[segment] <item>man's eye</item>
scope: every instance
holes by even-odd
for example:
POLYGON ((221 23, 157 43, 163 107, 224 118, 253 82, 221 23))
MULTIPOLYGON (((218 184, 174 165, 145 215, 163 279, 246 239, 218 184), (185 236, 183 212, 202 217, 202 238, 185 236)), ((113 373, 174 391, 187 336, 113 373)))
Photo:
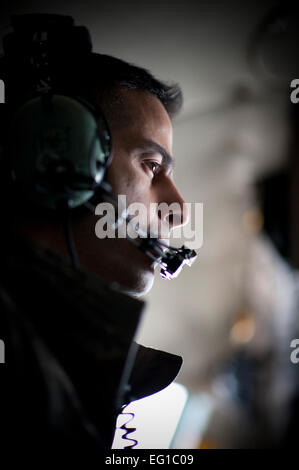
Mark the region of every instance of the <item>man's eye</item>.
POLYGON ((155 161, 144 161, 144 164, 151 170, 154 175, 158 173, 160 170, 162 165, 159 163, 155 161))

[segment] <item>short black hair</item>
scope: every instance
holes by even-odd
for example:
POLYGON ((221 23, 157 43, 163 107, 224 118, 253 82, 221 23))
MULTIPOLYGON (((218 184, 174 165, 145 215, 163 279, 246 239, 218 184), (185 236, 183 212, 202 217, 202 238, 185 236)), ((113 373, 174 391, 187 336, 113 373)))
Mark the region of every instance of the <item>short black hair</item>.
POLYGON ((117 101, 119 97, 119 89, 124 88, 130 90, 139 90, 146 91, 157 97, 163 105, 172 120, 182 108, 183 99, 181 87, 175 83, 167 83, 157 79, 146 69, 112 56, 95 53, 91 53, 82 60, 73 60, 64 64, 60 62, 52 68, 52 82, 54 89, 58 90, 63 94, 77 96, 81 97, 93 104, 96 104, 99 96, 107 101, 106 98, 117 101))
POLYGON ((105 94, 106 91, 110 91, 119 87, 122 87, 129 90, 143 90, 148 92, 157 97, 163 105, 170 117, 173 118, 181 109, 183 101, 182 91, 179 85, 175 83, 169 84, 157 79, 146 69, 127 62, 115 57, 107 55, 92 53, 90 59, 88 72, 92 74, 93 90, 105 94))
MULTIPOLYGON (((180 86, 175 83, 167 83, 154 77, 149 70, 109 55, 91 53, 80 60, 74 60, 74 56, 69 60, 53 62, 51 69, 51 83, 56 93, 82 98, 95 105, 98 103, 98 98, 106 100, 119 100, 119 89, 124 88, 130 90, 141 90, 146 91, 158 98, 172 120, 182 108, 183 96, 180 86)), ((15 68, 11 67, 6 83, 8 91, 7 95, 8 101, 6 105, 8 110, 8 115, 0 114, 0 122, 2 129, 6 129, 9 123, 11 114, 23 103, 36 96, 35 86, 36 80, 35 71, 25 68, 25 77, 20 81, 20 69, 18 64, 14 64, 15 68)), ((0 69, 5 70, 5 60, 0 57, 0 69)), ((6 130, 0 138, 0 143, 6 138, 6 130)))

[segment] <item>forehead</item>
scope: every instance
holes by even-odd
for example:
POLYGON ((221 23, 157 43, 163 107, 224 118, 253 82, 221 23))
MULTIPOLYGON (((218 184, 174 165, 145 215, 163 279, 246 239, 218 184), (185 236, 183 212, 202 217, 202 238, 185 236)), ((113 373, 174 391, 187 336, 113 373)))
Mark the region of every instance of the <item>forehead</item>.
POLYGON ((146 91, 140 90, 129 90, 122 88, 117 91, 117 97, 111 98, 106 98, 102 104, 103 110, 106 115, 112 133, 120 133, 127 136, 132 135, 138 136, 145 139, 154 139, 159 144, 165 146, 170 150, 172 143, 172 124, 167 112, 163 105, 157 97, 146 91))

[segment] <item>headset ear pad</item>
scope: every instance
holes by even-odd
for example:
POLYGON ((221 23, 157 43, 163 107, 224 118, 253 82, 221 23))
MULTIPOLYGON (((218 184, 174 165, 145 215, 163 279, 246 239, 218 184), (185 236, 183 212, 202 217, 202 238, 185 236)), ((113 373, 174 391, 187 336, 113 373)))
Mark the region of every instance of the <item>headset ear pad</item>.
POLYGON ((100 183, 103 179, 111 152, 109 131, 104 118, 101 114, 95 115, 90 108, 75 98, 61 95, 47 95, 35 98, 27 102, 15 113, 10 130, 10 149, 12 165, 12 176, 19 189, 36 204, 43 207, 55 209, 61 200, 68 201, 70 207, 78 207, 93 196, 93 186, 100 183))

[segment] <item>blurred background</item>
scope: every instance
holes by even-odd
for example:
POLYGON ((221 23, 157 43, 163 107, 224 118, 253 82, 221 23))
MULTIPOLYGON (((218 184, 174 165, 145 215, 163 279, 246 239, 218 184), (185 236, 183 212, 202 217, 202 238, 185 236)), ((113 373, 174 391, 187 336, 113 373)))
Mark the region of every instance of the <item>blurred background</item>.
MULTIPOLYGON (((38 1, 2 2, 1 35, 6 34, 10 14, 38 12, 69 14, 80 24, 87 26, 91 33, 95 51, 113 55, 147 68, 161 80, 180 83, 184 94, 184 109, 174 123, 175 180, 186 202, 203 202, 203 244, 199 251, 199 259, 191 269, 186 268, 176 281, 162 280, 157 272, 156 286, 147 297, 148 305, 138 332, 138 341, 145 345, 182 355, 185 363, 176 381, 187 390, 188 396, 171 446, 175 448, 253 448, 295 445, 298 435, 295 425, 298 414, 299 363, 291 362, 291 341, 299 337, 299 216, 299 169, 298 156, 299 106, 290 101, 291 81, 299 76, 299 20, 293 2, 255 1, 125 1, 94 1, 52 0, 48 6, 38 1)), ((147 423, 155 435, 157 424, 147 423)))

